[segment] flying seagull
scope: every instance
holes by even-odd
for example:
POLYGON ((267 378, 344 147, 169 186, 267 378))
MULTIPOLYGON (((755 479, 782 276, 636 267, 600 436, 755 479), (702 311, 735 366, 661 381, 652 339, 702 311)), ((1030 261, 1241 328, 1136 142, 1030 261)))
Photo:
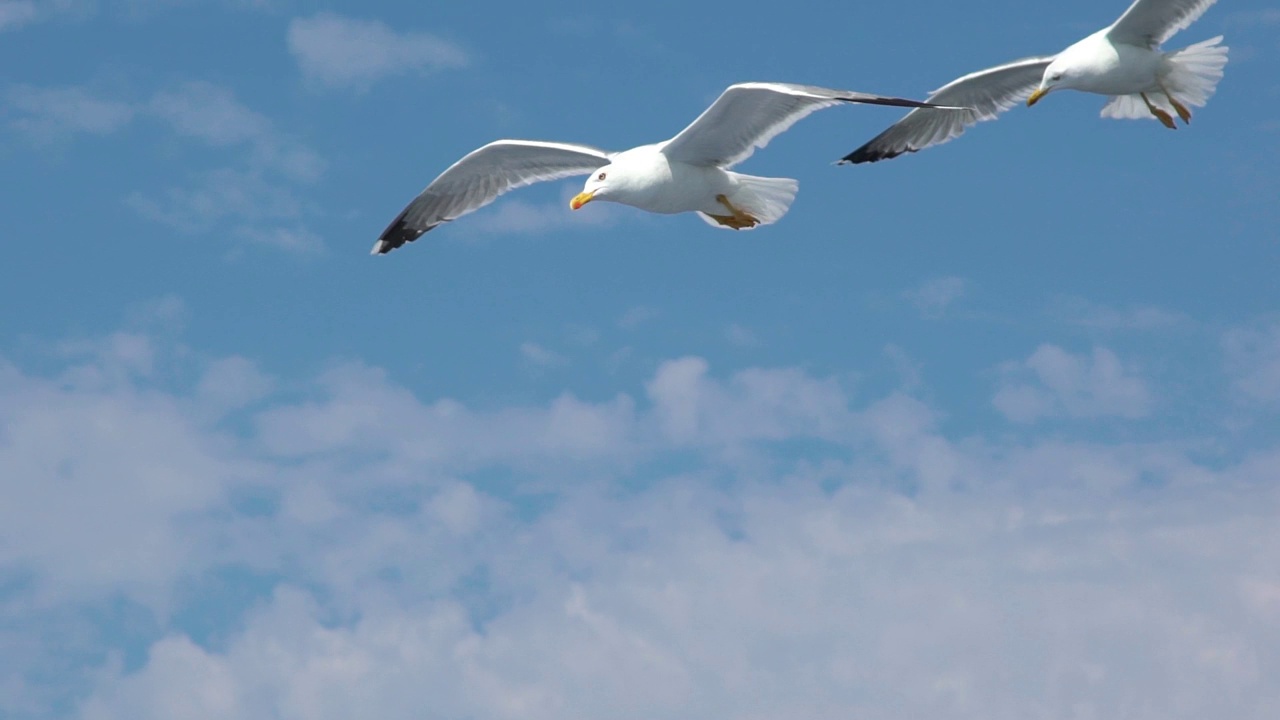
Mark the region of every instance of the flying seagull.
POLYGON ((1189 105, 1202 107, 1212 95, 1227 63, 1228 47, 1220 45, 1221 35, 1174 52, 1162 52, 1159 45, 1200 17, 1217 0, 1136 0, 1115 23, 1077 42, 1056 55, 1025 58, 960 77, 931 94, 927 102, 971 107, 963 112, 941 112, 930 109, 915 109, 875 138, 844 157, 840 164, 874 162, 947 142, 978 121, 990 120, 1025 98, 1029 107, 1054 90, 1071 89, 1110 96, 1100 116, 1118 118, 1154 117, 1171 130, 1177 126, 1166 105, 1186 123, 1191 120, 1189 105))
POLYGON ((663 214, 694 212, 714 226, 740 230, 774 223, 786 213, 798 189, 797 180, 743 175, 729 170, 797 121, 815 111, 847 102, 905 107, 939 107, 906 99, 792 84, 752 82, 732 85, 688 127, 667 141, 613 153, 585 145, 511 139, 497 140, 469 153, 438 176, 389 225, 372 248, 372 254, 384 254, 420 237, 423 233, 486 206, 505 192, 538 182, 589 174, 584 190, 573 198, 569 206, 575 210, 594 200, 612 201, 663 214))

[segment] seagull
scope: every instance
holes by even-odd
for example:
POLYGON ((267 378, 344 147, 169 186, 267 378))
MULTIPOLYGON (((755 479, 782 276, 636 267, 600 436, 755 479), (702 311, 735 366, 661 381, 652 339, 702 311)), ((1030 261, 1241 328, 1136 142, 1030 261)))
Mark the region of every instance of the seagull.
POLYGON ((932 104, 892 97, 794 84, 752 82, 732 85, 690 125, 670 140, 615 153, 580 144, 508 139, 498 140, 472 151, 439 175, 397 216, 376 241, 371 254, 386 254, 438 226, 488 205, 507 191, 539 182, 589 174, 584 189, 569 202, 574 211, 595 200, 616 202, 657 213, 697 212, 702 219, 716 227, 744 230, 773 223, 786 213, 798 189, 797 180, 743 175, 729 170, 799 120, 817 110, 847 102, 904 107, 940 107, 932 104))
POLYGON ((1171 114, 1162 105, 1166 102, 1186 124, 1192 118, 1188 105, 1203 107, 1214 91, 1226 65, 1228 48, 1221 45, 1221 35, 1174 52, 1162 52, 1159 45, 1200 17, 1217 0, 1136 0, 1115 23, 1077 42, 1056 55, 1025 58, 960 77, 931 94, 927 102, 971 107, 966 112, 941 112, 930 109, 916 109, 864 145, 844 157, 839 164, 874 162, 943 143, 961 135, 969 125, 992 119, 1025 98, 1030 107, 1054 90, 1071 89, 1110 96, 1100 116, 1118 118, 1154 117, 1171 130, 1177 127, 1171 114))

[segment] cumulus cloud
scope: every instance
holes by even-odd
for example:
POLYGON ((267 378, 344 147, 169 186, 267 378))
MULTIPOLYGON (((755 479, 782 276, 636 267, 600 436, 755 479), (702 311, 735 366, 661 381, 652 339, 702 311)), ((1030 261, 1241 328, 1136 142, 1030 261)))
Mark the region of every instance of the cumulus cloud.
POLYGON ((1072 418, 1115 417, 1134 419, 1146 416, 1150 411, 1152 399, 1145 381, 1133 368, 1125 366, 1114 352, 1106 348, 1095 348, 1091 355, 1074 355, 1057 346, 1045 344, 1039 347, 1025 362, 1007 364, 1003 369, 1004 378, 992 402, 998 410, 1013 422, 1028 423, 1046 417, 1064 416, 1072 418))
POLYGON ((289 25, 287 37, 288 46, 306 79, 318 85, 337 88, 363 88, 384 77, 412 73, 423 73, 467 66, 469 62, 468 54, 455 44, 425 32, 415 31, 399 32, 380 21, 349 18, 329 12, 322 12, 308 18, 296 18, 289 25))
MULTIPOLYGON (((275 380, 245 356, 203 357, 144 327, 130 327, 56 355, 41 370, 0 359, 0 664, 6 672, 0 714, 51 714, 52 698, 72 716, 91 720, 238 717, 522 718, 995 717, 1266 718, 1280 697, 1280 612, 1278 446, 1236 447, 1232 461, 1201 461, 1181 443, 1085 442, 1070 438, 950 437, 942 409, 903 392, 856 400, 838 381, 794 368, 717 368, 698 356, 663 361, 642 386, 592 401, 566 392, 545 402, 481 407, 455 398, 421 398, 382 369, 359 362, 337 363, 315 376, 275 380), (72 619, 86 628, 72 658, 62 644, 39 641, 72 619), (214 613, 199 598, 204 587, 223 593, 214 613), (138 617, 120 623, 122 606, 138 617)), ((1064 408, 1073 393, 1095 403, 1093 374, 1111 378, 1105 353, 1078 356, 1042 349, 1020 366, 1064 408)))
POLYGON ((710 377, 708 364, 703 358, 687 357, 662 363, 646 386, 646 394, 653 404, 653 412, 661 433, 669 441, 678 444, 718 445, 763 440, 784 440, 798 435, 818 438, 835 437, 847 428, 850 418, 843 390, 835 380, 812 378, 794 369, 752 369, 738 372, 725 382, 710 377))

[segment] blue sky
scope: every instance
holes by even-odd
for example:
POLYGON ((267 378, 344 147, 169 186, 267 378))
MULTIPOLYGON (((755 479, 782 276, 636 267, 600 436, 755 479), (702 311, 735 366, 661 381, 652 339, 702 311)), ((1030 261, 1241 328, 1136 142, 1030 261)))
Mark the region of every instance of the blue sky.
POLYGON ((498 137, 579 141, 617 150, 673 136, 732 82, 774 79, 920 98, 957 75, 1016 57, 1053 52, 1115 19, 1124 2, 994 3, 817 3, 781 9, 718 2, 544 7, 533 3, 299 3, 286 0, 0 0, 0 160, 6 169, 0 334, 0 718, 341 718, 1267 717, 1280 698, 1280 312, 1280 83, 1280 11, 1261 2, 1221 2, 1168 47, 1225 34, 1232 57, 1217 93, 1185 129, 1098 118, 1102 98, 1061 92, 932 150, 865 167, 832 164, 899 117, 892 108, 840 107, 807 118, 742 165, 743 172, 799 178, 799 199, 779 224, 745 234, 599 204, 568 211, 578 179, 524 189, 385 258, 366 254, 381 228, 435 175, 469 150, 498 137))

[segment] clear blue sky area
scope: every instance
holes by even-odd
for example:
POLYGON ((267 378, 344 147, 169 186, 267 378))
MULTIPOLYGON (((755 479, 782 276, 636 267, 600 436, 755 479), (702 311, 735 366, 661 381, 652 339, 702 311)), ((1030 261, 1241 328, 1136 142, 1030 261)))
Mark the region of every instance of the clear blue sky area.
POLYGON ((759 4, 726 3, 300 2, 281 0, 0 0, 0 243, 0 719, 487 718, 1272 718, 1280 692, 1280 80, 1280 10, 1265 2, 1224 0, 1165 45, 1169 50, 1223 33, 1231 58, 1216 94, 1185 128, 1099 118, 1103 97, 1062 91, 927 151, 872 165, 833 164, 901 116, 898 109, 843 105, 804 119, 739 169, 800 180, 798 200, 777 225, 738 233, 600 203, 569 211, 580 178, 522 189, 383 258, 367 255, 379 232, 426 183, 468 151, 499 137, 576 141, 616 151, 674 136, 732 82, 776 80, 919 98, 959 75, 1022 56, 1053 53, 1118 17, 1125 0, 759 4))

